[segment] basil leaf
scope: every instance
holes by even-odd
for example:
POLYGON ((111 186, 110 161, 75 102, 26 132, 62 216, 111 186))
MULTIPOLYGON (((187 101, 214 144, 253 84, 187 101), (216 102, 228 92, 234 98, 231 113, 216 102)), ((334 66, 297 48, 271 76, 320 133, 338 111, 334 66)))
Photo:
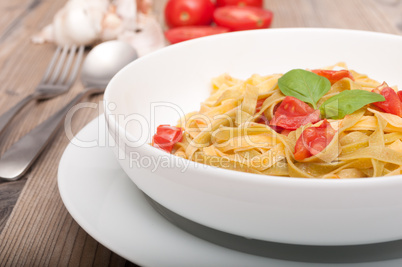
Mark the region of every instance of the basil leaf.
POLYGON ((301 69, 294 69, 284 74, 281 78, 278 79, 278 85, 282 93, 287 96, 292 96, 300 100, 311 104, 315 110, 317 108, 316 104, 319 99, 329 91, 331 87, 330 81, 326 78, 318 75, 312 72, 301 69))
POLYGON ((320 107, 320 111, 322 115, 327 118, 336 119, 341 119, 366 105, 375 102, 385 101, 385 99, 382 95, 375 93, 370 92, 356 89, 357 90, 350 90, 344 91, 338 94, 333 96, 325 101, 320 107))

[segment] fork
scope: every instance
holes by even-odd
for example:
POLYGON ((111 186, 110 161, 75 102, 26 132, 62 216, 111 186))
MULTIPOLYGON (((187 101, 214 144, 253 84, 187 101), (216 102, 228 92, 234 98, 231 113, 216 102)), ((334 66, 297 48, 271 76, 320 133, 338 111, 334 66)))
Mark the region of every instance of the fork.
POLYGON ((33 93, 20 100, 17 104, 0 116, 0 135, 11 121, 24 106, 33 100, 44 100, 52 98, 62 94, 68 91, 77 77, 79 67, 83 58, 84 46, 79 46, 74 45, 70 46, 58 46, 40 82, 33 93), (74 57, 76 53, 77 55, 74 63, 74 57))

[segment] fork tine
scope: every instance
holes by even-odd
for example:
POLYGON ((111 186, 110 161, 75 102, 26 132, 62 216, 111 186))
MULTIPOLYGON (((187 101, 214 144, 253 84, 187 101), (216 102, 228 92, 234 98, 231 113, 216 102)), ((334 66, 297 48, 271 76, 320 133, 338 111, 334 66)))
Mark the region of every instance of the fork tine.
POLYGON ((62 67, 64 63, 64 61, 67 55, 68 49, 69 51, 69 46, 66 45, 64 46, 58 61, 54 71, 51 77, 48 82, 48 83, 53 84, 59 75, 62 67))
POLYGON ((77 46, 75 45, 73 45, 70 50, 69 53, 66 64, 64 66, 61 74, 59 79, 58 80, 57 84, 59 85, 63 83, 66 78, 67 75, 69 71, 73 60, 77 49, 77 46))
POLYGON ((78 71, 82 61, 85 47, 84 45, 81 45, 78 52, 75 63, 71 72, 70 78, 68 80, 66 84, 66 86, 70 87, 72 85, 76 78, 78 73, 78 71))
POLYGON ((62 48, 61 46, 57 46, 57 48, 51 60, 40 83, 44 83, 49 77, 53 69, 62 48))

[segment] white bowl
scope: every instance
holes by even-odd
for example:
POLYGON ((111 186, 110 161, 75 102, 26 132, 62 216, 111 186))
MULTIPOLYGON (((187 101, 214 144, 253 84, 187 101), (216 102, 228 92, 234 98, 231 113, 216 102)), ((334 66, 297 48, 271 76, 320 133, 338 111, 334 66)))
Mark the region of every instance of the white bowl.
POLYGON ((182 114, 199 109, 199 104, 208 96, 211 79, 225 72, 239 78, 246 78, 255 73, 261 74, 282 73, 294 68, 317 68, 334 64, 340 61, 346 62, 349 67, 380 81, 386 80, 389 85, 402 85, 402 36, 359 31, 331 29, 299 29, 274 29, 229 33, 193 40, 170 46, 136 60, 117 74, 108 86, 105 95, 105 114, 110 133, 116 141, 115 153, 124 170, 138 187, 154 200, 177 214, 203 225, 229 233, 255 239, 295 244, 318 245, 351 245, 372 243, 402 239, 402 176, 377 178, 336 180, 291 178, 264 176, 221 169, 191 162, 168 154, 147 144, 158 124, 175 124, 182 114))

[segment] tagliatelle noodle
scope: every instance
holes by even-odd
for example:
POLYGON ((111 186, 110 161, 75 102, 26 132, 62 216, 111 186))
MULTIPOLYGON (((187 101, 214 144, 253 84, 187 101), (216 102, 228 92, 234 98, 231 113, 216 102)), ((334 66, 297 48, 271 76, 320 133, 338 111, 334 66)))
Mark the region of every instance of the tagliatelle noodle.
MULTIPOLYGON (((175 145, 173 154, 197 162, 217 167, 263 175, 285 176, 311 178, 358 178, 397 175, 401 174, 402 168, 402 117, 383 112, 373 105, 368 105, 342 119, 336 120, 328 120, 336 133, 326 148, 317 154, 300 161, 296 161, 293 155, 297 139, 307 127, 318 127, 323 121, 302 126, 286 135, 278 133, 273 129, 261 121, 261 117, 271 120, 277 107, 285 97, 279 89, 278 80, 283 74, 274 74, 265 76, 254 74, 244 80, 232 77, 227 73, 212 79, 212 91, 210 96, 202 103, 199 111, 190 113, 180 120, 178 126, 184 129, 183 140, 175 145), (257 101, 264 103, 257 109, 257 101)), ((318 102, 318 107, 328 98, 346 90, 363 90, 370 91, 383 84, 370 78, 366 75, 350 70, 354 79, 344 78, 333 84, 330 89, 318 102)), ((343 62, 324 69, 347 68, 343 62)))
POLYGON ((274 109, 285 97, 278 88, 274 90, 273 90, 271 95, 268 96, 263 103, 261 107, 261 110, 254 115, 253 120, 255 120, 261 116, 264 112, 265 117, 269 120, 273 118, 274 113, 274 109))

